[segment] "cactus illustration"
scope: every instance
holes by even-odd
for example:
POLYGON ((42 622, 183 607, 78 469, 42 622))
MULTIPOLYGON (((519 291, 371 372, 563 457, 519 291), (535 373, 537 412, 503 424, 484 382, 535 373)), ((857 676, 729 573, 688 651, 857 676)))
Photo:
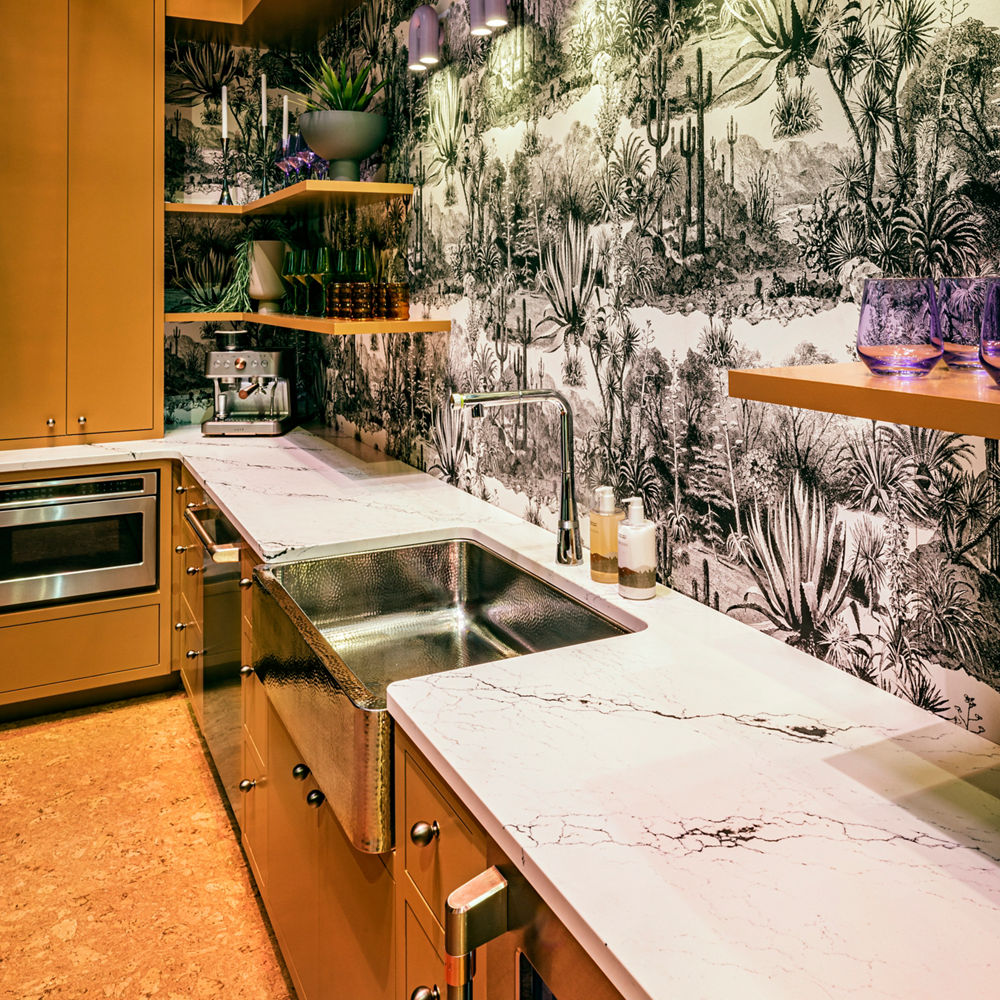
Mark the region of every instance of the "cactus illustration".
POLYGON ((693 91, 691 77, 687 76, 687 88, 688 98, 694 103, 697 119, 697 133, 696 137, 697 149, 698 221, 697 238, 699 252, 704 254, 706 242, 705 169, 705 145, 704 140, 705 112, 713 100, 713 80, 711 70, 705 75, 703 71, 703 57, 701 47, 696 51, 696 65, 697 87, 696 97, 693 91))
POLYGON ((697 147, 697 142, 690 117, 688 117, 680 134, 679 152, 686 162, 686 170, 687 182, 685 200, 685 226, 693 223, 692 206, 693 201, 692 178, 692 163, 697 147))
POLYGON ((719 228, 720 236, 720 242, 724 241, 725 237, 726 215, 725 207, 722 207, 720 215, 720 224, 719 228))
POLYGON ((656 52, 656 60, 651 64, 650 77, 650 97, 648 101, 647 136, 649 144, 654 148, 657 166, 660 164, 662 150, 669 140, 670 128, 669 98, 667 94, 667 81, 668 71, 664 69, 662 47, 658 46, 656 52))
POLYGON ((423 193, 427 178, 427 173, 423 161, 422 149, 418 156, 418 165, 415 171, 413 180, 416 191, 416 198, 413 204, 417 224, 414 243, 414 264, 419 268, 423 266, 424 260, 424 247, 423 240, 424 218, 423 193))
POLYGON ((710 570, 707 558, 703 559, 703 592, 705 605, 708 605, 710 601, 711 590, 710 585, 710 570))
POLYGON ((738 126, 733 116, 731 116, 730 121, 727 126, 727 138, 730 149, 730 186, 734 187, 735 146, 739 133, 738 126))
POLYGON ((713 171, 716 171, 716 166, 718 154, 717 142, 715 137, 713 136, 710 143, 710 150, 711 162, 713 171))
POLYGON ((721 156, 721 174, 722 182, 725 183, 725 176, 726 156, 724 152, 721 156))
MULTIPOLYGON (((528 389, 528 368, 527 351, 532 339, 533 331, 533 324, 527 319, 527 298, 522 298, 521 316, 516 317, 515 332, 515 338, 520 348, 520 355, 515 355, 513 364, 518 390, 528 389)), ((517 439, 518 426, 521 430, 521 449, 527 449, 527 431, 526 408, 523 404, 517 408, 517 415, 515 425, 515 443, 517 439)))

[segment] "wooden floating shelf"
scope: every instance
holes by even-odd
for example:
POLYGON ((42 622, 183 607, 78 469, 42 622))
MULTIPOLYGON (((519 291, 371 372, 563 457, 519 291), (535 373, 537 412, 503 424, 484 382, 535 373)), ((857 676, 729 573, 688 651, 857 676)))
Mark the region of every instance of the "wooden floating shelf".
POLYGON ((239 216, 275 215, 298 210, 335 205, 353 205, 379 202, 398 197, 411 197, 413 192, 412 184, 314 180, 304 180, 244 205, 227 205, 165 202, 166 213, 239 216))
POLYGON ((1000 438, 1000 389, 985 372, 964 372, 948 369, 942 363, 924 378, 908 379, 872 375, 863 363, 852 363, 741 370, 729 371, 729 395, 733 397, 876 420, 991 438, 1000 438))
POLYGON ((451 320, 423 319, 396 320, 388 319, 360 320, 342 320, 269 313, 243 312, 218 313, 198 312, 175 313, 165 313, 164 322, 238 322, 343 336, 395 333, 423 333, 450 332, 451 320))

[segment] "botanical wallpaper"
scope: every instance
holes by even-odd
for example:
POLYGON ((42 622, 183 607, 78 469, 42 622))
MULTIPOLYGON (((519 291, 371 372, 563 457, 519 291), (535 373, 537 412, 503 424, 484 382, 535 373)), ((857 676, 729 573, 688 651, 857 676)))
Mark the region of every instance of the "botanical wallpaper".
MULTIPOLYGON (((1000 224, 1000 17, 992 0, 513 0, 510 27, 484 40, 471 35, 464 1, 444 10, 441 64, 420 77, 406 71, 405 26, 411 8, 389 0, 367 0, 346 25, 323 40, 323 52, 373 61, 391 137, 362 174, 415 182, 409 227, 410 283, 417 313, 448 314, 454 324, 449 335, 300 338, 307 392, 328 422, 536 522, 554 524, 559 463, 557 414, 539 406, 489 411, 478 420, 460 418, 445 403, 452 390, 555 386, 574 407, 579 493, 586 508, 597 484, 612 483, 621 497, 640 494, 657 525, 660 578, 674 588, 969 729, 1000 742, 1000 464, 995 441, 734 400, 726 395, 728 368, 850 360, 862 283, 868 275, 995 273, 1000 224)), ((191 123, 211 111, 217 77, 178 128, 178 141, 190 142, 175 197, 218 191, 218 167, 191 123)), ((282 55, 289 74, 275 82, 294 91, 299 55, 282 55)))

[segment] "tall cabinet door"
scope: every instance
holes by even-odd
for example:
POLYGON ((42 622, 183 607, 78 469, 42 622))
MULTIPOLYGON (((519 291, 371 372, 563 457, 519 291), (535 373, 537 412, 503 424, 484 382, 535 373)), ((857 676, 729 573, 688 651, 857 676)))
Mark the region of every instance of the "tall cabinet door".
POLYGON ((5 92, 0 104, 0 132, 4 137, 4 150, 0 160, 0 301, 5 312, 0 327, 0 356, 3 364, 4 390, 0 395, 0 438, 41 438, 65 433, 66 294, 67 118, 67 0, 0 0, 0 60, 5 92))
POLYGON ((68 151, 68 340, 66 393, 68 432, 85 434, 149 429, 154 426, 154 378, 158 368, 154 354, 154 297, 157 291, 158 219, 162 214, 157 154, 163 125, 159 82, 163 66, 156 47, 162 46, 163 0, 69 0, 68 151))

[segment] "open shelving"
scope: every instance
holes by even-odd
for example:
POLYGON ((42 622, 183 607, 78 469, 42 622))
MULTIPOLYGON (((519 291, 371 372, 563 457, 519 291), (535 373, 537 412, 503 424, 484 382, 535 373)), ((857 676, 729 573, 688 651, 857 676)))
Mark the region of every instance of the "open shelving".
POLYGON ((226 205, 191 203, 165 203, 165 211, 169 214, 179 213, 184 214, 243 216, 274 215, 306 209, 372 203, 399 197, 408 198, 412 196, 413 188, 412 184, 317 180, 303 180, 245 205, 226 205))
POLYGON ((926 377, 911 379, 872 375, 863 363, 852 363, 737 370, 729 371, 729 395, 733 397, 990 438, 1000 438, 1000 389, 985 372, 951 370, 940 364, 926 377))
POLYGON ((240 312, 211 313, 207 312, 171 312, 164 315, 165 322, 181 323, 186 322, 238 322, 327 334, 337 336, 351 336, 367 334, 404 333, 430 333, 451 331, 451 322, 446 319, 420 319, 398 320, 390 319, 352 320, 330 319, 272 313, 240 312))

